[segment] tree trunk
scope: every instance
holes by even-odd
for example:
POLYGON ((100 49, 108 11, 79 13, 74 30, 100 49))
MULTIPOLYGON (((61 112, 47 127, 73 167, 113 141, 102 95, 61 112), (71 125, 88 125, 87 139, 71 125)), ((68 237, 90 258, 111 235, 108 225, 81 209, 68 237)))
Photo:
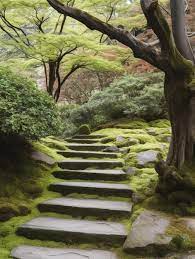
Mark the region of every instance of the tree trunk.
POLYGON ((53 96, 55 82, 56 80, 56 62, 52 61, 49 61, 48 77, 48 85, 47 90, 49 94, 49 95, 53 96))
POLYGON ((155 169, 159 176, 159 181, 156 189, 157 193, 161 193, 165 197, 174 192, 187 190, 188 192, 191 188, 190 178, 187 182, 182 169, 185 164, 188 165, 192 164, 193 160, 193 156, 192 117, 193 111, 191 103, 191 92, 187 82, 188 81, 185 75, 173 73, 170 73, 166 73, 165 78, 165 96, 167 101, 168 107, 169 116, 171 124, 172 132, 172 137, 170 145, 169 151, 166 162, 162 161, 156 163, 155 169))
POLYGON ((165 94, 168 105, 169 116, 170 118, 172 130, 172 138, 170 146, 169 153, 167 159, 167 165, 170 165, 180 169, 184 163, 192 161, 193 155, 193 151, 192 128, 192 120, 191 101, 190 103, 191 96, 190 91, 187 85, 185 76, 176 74, 167 74, 165 78, 165 94))
POLYGON ((185 0, 179 0, 181 1, 175 0, 171 0, 170 3, 171 8, 172 28, 174 39, 176 46, 179 51, 182 55, 184 57, 189 60, 190 60, 194 63, 195 63, 195 59, 192 48, 190 44, 190 42, 187 36, 186 27, 185 7, 185 0))

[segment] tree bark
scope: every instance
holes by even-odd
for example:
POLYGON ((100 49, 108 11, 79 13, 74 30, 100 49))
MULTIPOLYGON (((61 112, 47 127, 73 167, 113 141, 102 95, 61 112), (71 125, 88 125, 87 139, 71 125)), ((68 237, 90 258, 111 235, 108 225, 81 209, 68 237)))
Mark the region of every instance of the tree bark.
POLYGON ((185 13, 185 0, 172 0, 170 1, 171 11, 172 23, 172 27, 175 43, 177 47, 177 48, 183 56, 184 57, 189 60, 190 60, 194 63, 195 63, 195 59, 192 48, 190 44, 190 42, 187 36, 186 28, 185 13))
POLYGON ((172 134, 172 138, 167 159, 167 165, 173 166, 178 169, 181 168, 184 163, 192 161, 193 157, 193 150, 192 127, 192 118, 191 101, 190 103, 191 97, 190 90, 187 86, 187 80, 184 75, 177 74, 173 73, 166 73, 165 78, 165 96, 167 101, 170 121, 171 121, 172 134))
POLYGON ((54 61, 49 61, 48 66, 49 67, 48 70, 48 87, 47 87, 49 95, 53 96, 54 87, 56 79, 56 62, 54 61))

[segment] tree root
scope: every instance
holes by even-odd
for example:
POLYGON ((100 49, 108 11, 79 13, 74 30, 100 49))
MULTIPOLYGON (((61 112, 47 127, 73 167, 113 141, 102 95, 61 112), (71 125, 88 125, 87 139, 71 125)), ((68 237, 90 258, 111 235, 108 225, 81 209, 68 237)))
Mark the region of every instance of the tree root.
POLYGON ((193 191, 195 191, 195 190, 193 190, 193 185, 188 177, 185 176, 187 175, 183 175, 178 172, 175 167, 171 166, 169 166, 164 162, 166 161, 160 161, 156 163, 155 168, 155 169, 159 176, 159 180, 158 184, 156 188, 156 192, 164 196, 164 197, 168 197, 171 193, 178 192, 183 191, 181 192, 188 191, 186 192, 193 191))

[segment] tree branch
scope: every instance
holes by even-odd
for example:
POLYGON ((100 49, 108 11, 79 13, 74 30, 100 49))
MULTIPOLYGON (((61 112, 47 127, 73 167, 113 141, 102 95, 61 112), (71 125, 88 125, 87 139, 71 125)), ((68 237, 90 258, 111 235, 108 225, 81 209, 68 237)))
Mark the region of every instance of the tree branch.
POLYGON ((0 12, 0 17, 5 26, 6 26, 12 30, 17 36, 25 45, 29 46, 31 45, 26 33, 25 32, 24 30, 17 26, 16 26, 9 21, 6 17, 6 9, 4 9, 4 10, 0 12), (22 33, 22 37, 19 33, 19 32, 22 33))
POLYGON ((83 64, 79 64, 77 65, 73 65, 69 72, 65 75, 62 81, 61 82, 60 72, 59 74, 59 69, 58 67, 57 74, 58 82, 58 86, 54 94, 54 98, 56 102, 58 102, 60 95, 61 89, 63 85, 66 81, 74 72, 80 68, 84 67, 84 65, 83 64))
MULTIPOLYGON (((108 23, 111 19, 115 11, 115 7, 113 6, 111 6, 111 10, 110 13, 106 19, 106 23, 108 23)), ((100 38, 100 43, 104 43, 103 39, 104 35, 103 33, 100 38)))
POLYGON ((170 28, 168 23, 163 15, 157 0, 141 0, 141 3, 142 9, 149 25, 157 36, 160 42, 161 50, 163 58, 164 56, 165 67, 165 71, 166 73, 166 69, 171 69, 178 72, 182 72, 180 70, 183 72, 187 71, 185 72, 189 73, 189 68, 191 69, 192 65, 191 61, 187 62, 187 59, 185 63, 185 58, 178 50, 175 44, 172 32, 170 28))
POLYGON ((195 32, 189 32, 188 35, 188 37, 192 37, 195 36, 195 32))
POLYGON ((195 65, 195 58, 189 40, 187 36, 186 28, 185 13, 185 3, 188 1, 183 0, 177 1, 179 0, 172 0, 170 1, 171 7, 172 27, 175 43, 177 47, 177 48, 180 52, 185 58, 191 60, 195 65))
POLYGON ((141 41, 135 37, 129 32, 113 26, 104 22, 89 14, 88 13, 73 7, 66 6, 61 3, 57 0, 47 0, 50 5, 56 10, 60 13, 66 15, 75 19, 79 21, 85 25, 90 29, 99 31, 107 35, 112 39, 118 40, 118 41, 132 49, 135 57, 142 59, 155 66, 160 69, 164 70, 162 63, 162 57, 160 57, 158 52, 154 49, 141 41))

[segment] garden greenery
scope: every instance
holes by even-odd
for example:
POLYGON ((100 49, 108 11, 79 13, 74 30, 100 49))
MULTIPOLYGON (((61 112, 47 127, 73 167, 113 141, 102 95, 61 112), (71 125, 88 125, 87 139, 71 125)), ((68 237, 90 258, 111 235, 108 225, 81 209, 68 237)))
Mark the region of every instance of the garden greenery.
POLYGON ((111 85, 100 92, 95 93, 88 102, 80 106, 74 105, 65 106, 61 107, 61 114, 64 124, 65 130, 65 134, 71 134, 72 132, 76 132, 79 126, 87 123, 91 128, 95 128, 100 125, 111 121, 117 119, 127 116, 131 118, 141 118, 148 121, 167 117, 167 110, 163 92, 163 73, 152 73, 150 74, 126 75, 114 81, 111 85))
POLYGON ((26 138, 33 139, 53 134, 57 135, 61 133, 61 122, 58 110, 52 98, 45 93, 39 90, 38 89, 35 83, 27 79, 20 77, 6 69, 0 67, 0 134, 11 134, 9 135, 17 134, 26 138))

